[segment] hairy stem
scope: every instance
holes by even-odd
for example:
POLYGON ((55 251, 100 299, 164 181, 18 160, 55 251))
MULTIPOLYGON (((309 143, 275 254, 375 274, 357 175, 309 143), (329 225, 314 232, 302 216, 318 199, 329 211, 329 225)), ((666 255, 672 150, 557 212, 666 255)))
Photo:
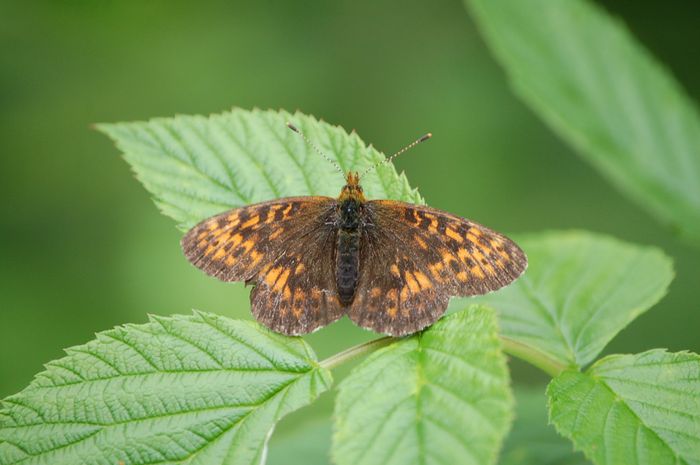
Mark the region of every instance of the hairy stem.
POLYGON ((321 366, 329 370, 363 355, 373 352, 399 339, 390 336, 386 336, 381 338, 376 339, 351 347, 328 358, 320 362, 320 366, 321 366))
MULTIPOLYGON (((504 351, 512 356, 516 357, 540 369, 552 377, 556 377, 567 368, 566 366, 534 348, 516 341, 505 336, 500 336, 504 351)), ((366 355, 392 343, 400 338, 386 336, 351 347, 328 358, 320 362, 320 366, 330 370, 361 356, 366 355)))

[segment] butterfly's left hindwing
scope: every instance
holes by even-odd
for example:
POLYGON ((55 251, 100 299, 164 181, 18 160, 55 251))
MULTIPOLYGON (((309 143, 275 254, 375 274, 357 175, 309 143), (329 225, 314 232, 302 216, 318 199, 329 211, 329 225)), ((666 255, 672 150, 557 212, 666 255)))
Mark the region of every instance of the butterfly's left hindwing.
POLYGON ((337 320, 343 314, 335 291, 334 267, 336 229, 332 222, 337 200, 327 197, 295 197, 275 200, 232 210, 204 221, 196 226, 186 234, 181 243, 186 256, 190 262, 208 274, 224 281, 243 281, 256 285, 251 295, 252 310, 257 320, 274 330, 289 335, 306 333, 337 320))
POLYGON ((466 296, 483 294, 501 288, 519 277, 527 266, 526 256, 516 244, 504 236, 476 223, 432 208, 395 201, 379 200, 367 202, 364 207, 364 227, 360 250, 360 280, 348 316, 360 326, 396 336, 413 333, 433 323, 442 315, 451 296, 466 296))

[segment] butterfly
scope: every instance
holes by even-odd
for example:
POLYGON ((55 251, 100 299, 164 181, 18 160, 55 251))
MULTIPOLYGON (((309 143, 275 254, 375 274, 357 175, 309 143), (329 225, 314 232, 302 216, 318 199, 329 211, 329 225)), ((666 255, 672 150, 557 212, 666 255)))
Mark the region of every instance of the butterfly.
MULTIPOLYGON (((189 261, 207 274, 223 281, 240 281, 254 285, 250 297, 253 316, 261 323, 274 331, 287 335, 307 334, 331 323, 346 315, 359 327, 394 336, 400 336, 416 332, 434 323, 446 310, 450 297, 480 295, 502 288, 518 278, 527 267, 527 256, 514 242, 503 235, 474 222, 434 208, 391 200, 366 200, 358 172, 348 172, 339 197, 307 196, 283 198, 234 209, 202 221, 188 232, 181 241, 182 250, 189 261)), ((384 161, 388 162, 411 147, 430 138, 429 133, 384 161)), ((318 151, 294 125, 287 124, 318 151)))

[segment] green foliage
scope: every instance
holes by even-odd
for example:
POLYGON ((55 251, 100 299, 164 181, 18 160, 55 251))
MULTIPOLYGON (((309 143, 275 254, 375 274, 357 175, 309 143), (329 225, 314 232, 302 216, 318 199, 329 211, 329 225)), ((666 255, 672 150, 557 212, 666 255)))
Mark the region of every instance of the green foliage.
MULTIPOLYGON (((297 125, 314 144, 345 171, 360 171, 385 158, 378 151, 365 145, 355 133, 349 134, 342 129, 299 113, 235 109, 230 112, 208 116, 181 116, 153 119, 147 122, 101 124, 96 127, 112 138, 163 213, 175 219, 184 231, 205 218, 229 209, 270 199, 301 195, 320 195, 337 196, 344 181, 343 176, 324 160, 299 136, 285 126, 288 121, 297 125)), ((384 164, 363 177, 363 187, 370 198, 386 198, 422 203, 420 195, 409 186, 405 176, 397 174, 392 164, 384 164)))
POLYGON ((560 433, 570 438, 578 448, 599 465, 617 465, 622 463, 677 464, 700 465, 700 356, 688 353, 669 353, 663 350, 653 350, 638 355, 615 355, 603 358, 585 372, 566 371, 552 381, 548 389, 550 417, 560 433))
POLYGON ((298 424, 295 428, 281 435, 276 432, 271 439, 267 461, 268 465, 330 465, 330 447, 332 435, 332 426, 330 415, 321 417, 314 417, 298 424))
POLYGON ((613 337, 639 315, 656 303, 665 293, 673 277, 672 262, 666 255, 656 248, 635 246, 605 236, 584 232, 554 232, 523 237, 519 242, 528 255, 530 265, 524 276, 504 290, 477 299, 492 306, 499 311, 503 335, 521 345, 539 352, 545 357, 565 366, 582 366, 593 360, 613 337))
POLYGON ((489 308, 473 306, 465 310, 447 316, 422 333, 399 341, 374 353, 353 371, 339 386, 335 413, 336 425, 332 453, 337 464, 439 464, 448 463, 481 464, 494 463, 501 441, 509 426, 512 406, 508 373, 498 338, 495 317, 489 308))
POLYGON ((301 339, 276 335, 254 323, 236 321, 205 313, 196 313, 192 316, 154 317, 145 325, 129 325, 100 333, 93 342, 67 350, 68 356, 50 363, 25 390, 4 400, 0 417, 0 464, 90 465, 122 461, 130 465, 187 463, 196 464, 259 464, 264 457, 267 439, 274 425, 282 416, 311 402, 331 385, 330 373, 317 365, 312 349, 301 339))
MULTIPOLYGON (((319 363, 304 340, 276 335, 255 324, 202 313, 168 318, 153 317, 146 325, 130 325, 98 334, 96 341, 68 350, 68 356, 50 363, 27 389, 5 400, 0 414, 0 464, 146 464, 255 464, 265 462, 267 441, 277 420, 312 401, 331 386, 330 368, 377 349, 341 383, 337 398, 331 456, 335 464, 440 463, 494 463, 512 417, 513 403, 502 349, 541 368, 555 377, 549 388, 550 416, 557 428, 599 465, 636 462, 699 464, 700 369, 696 355, 654 351, 635 356, 608 356, 583 374, 577 369, 591 362, 620 330, 664 296, 673 275, 671 260, 660 251, 585 232, 554 232, 523 237, 521 243, 530 257, 530 269, 517 283, 497 293, 471 300, 494 307, 500 316, 503 335, 499 338, 493 310, 479 304, 448 315, 423 332, 401 339, 386 338, 355 347, 319 363)), ((221 210, 280 196, 312 194, 336 195, 343 181, 302 139, 284 126, 290 119, 346 170, 360 170, 384 158, 355 135, 298 113, 236 110, 207 118, 192 116, 99 126, 113 138, 160 208, 185 228, 221 210)), ((519 416, 504 453, 503 463, 582 464, 582 460, 545 425, 540 395, 519 395, 519 416)), ((331 436, 328 422, 319 421, 279 438, 275 463, 292 463, 301 456, 323 462, 329 458, 322 439, 331 436), (313 443, 301 443, 304 435, 320 436, 313 443)), ((363 178, 368 197, 423 201, 389 164, 363 178)))
POLYGON ((516 406, 515 419, 512 429, 503 446, 503 451, 501 455, 500 465, 591 465, 580 453, 575 453, 570 442, 558 435, 554 427, 548 424, 546 404, 545 387, 538 387, 516 386, 515 391, 516 406))
POLYGON ((700 117, 696 108, 667 70, 651 56, 629 33, 624 26, 588 1, 512 0, 469 0, 469 5, 488 43, 509 75, 515 92, 529 104, 532 109, 622 191, 661 220, 672 225, 700 245, 700 117))

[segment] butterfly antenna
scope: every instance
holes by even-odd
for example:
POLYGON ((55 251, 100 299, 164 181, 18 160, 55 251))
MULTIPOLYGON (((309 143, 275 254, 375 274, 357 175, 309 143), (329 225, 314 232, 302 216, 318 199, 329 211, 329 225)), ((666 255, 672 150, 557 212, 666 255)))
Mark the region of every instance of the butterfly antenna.
POLYGON ((410 144, 406 146, 389 157, 385 159, 378 162, 364 171, 359 177, 362 177, 366 174, 379 166, 383 164, 390 163, 397 157, 407 151, 419 144, 431 138, 433 133, 427 133, 421 137, 410 144))
POLYGON ((301 132, 301 130, 291 123, 287 122, 286 124, 289 129, 300 135, 307 144, 318 154, 330 163, 344 176, 345 174, 337 162, 333 160, 326 155, 314 144, 301 132))

